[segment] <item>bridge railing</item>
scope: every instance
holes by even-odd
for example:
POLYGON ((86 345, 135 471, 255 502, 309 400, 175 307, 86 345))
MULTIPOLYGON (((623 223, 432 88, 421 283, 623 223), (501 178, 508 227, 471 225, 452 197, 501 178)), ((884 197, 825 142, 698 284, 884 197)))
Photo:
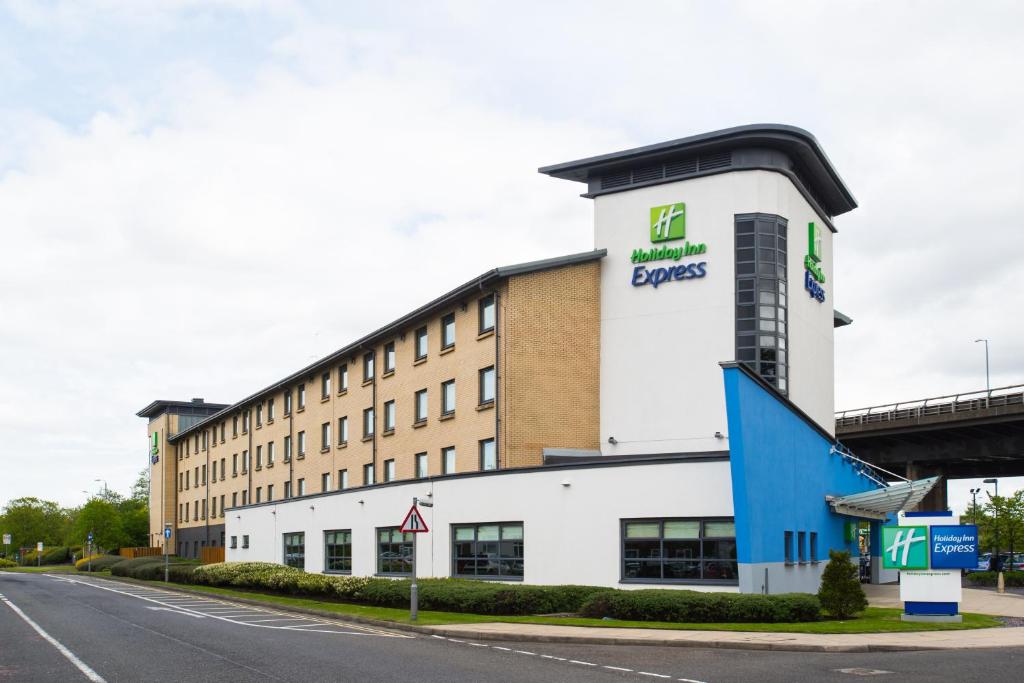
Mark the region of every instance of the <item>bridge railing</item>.
POLYGON ((1024 404, 1024 384, 1019 384, 985 390, 956 394, 841 411, 836 413, 836 428, 876 423, 885 423, 915 419, 926 416, 936 416, 946 414, 957 414, 1003 406, 1020 405, 1024 404))

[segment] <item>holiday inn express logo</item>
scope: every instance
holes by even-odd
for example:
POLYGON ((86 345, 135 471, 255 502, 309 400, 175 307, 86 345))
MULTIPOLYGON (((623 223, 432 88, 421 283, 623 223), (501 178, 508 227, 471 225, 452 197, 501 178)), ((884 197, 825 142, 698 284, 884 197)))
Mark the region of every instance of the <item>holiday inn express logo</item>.
POLYGON ((883 527, 883 537, 882 541, 883 553, 883 567, 887 569, 928 569, 928 529, 924 526, 899 526, 895 527, 883 527))
POLYGON ((685 202, 650 208, 650 220, 651 242, 658 242, 685 238, 686 212, 685 202))

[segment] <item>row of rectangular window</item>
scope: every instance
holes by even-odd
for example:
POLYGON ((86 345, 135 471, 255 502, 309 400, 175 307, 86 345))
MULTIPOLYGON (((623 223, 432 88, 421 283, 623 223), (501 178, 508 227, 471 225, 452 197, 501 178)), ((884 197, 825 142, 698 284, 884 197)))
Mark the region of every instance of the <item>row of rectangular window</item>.
POLYGON ((785 564, 789 565, 810 563, 814 564, 819 562, 818 547, 818 532, 796 531, 785 530, 784 535, 784 550, 785 564), (794 552, 794 537, 796 541, 795 555, 794 552))
MULTIPOLYGON (((495 295, 491 294, 478 300, 479 333, 483 334, 494 330, 496 318, 495 295)), ((441 318, 441 350, 445 351, 455 346, 455 313, 449 313, 441 318)), ((415 330, 415 360, 420 361, 427 357, 427 326, 415 330)), ((242 422, 241 434, 247 434, 249 430, 251 410, 246 410, 232 417, 232 438, 239 436, 239 418, 242 422)), ((363 356, 363 383, 373 380, 375 373, 375 352, 371 351, 363 356)), ((395 370, 395 344, 392 340, 384 345, 384 375, 395 370)), ((348 363, 338 366, 338 393, 345 393, 348 388, 348 363)), ((321 400, 327 400, 331 394, 332 372, 324 372, 321 376, 321 400)), ((194 434, 194 452, 200 453, 200 441, 204 452, 208 446, 208 431, 194 434)), ((297 385, 296 397, 299 411, 305 410, 306 400, 306 386, 302 383, 297 385)), ((261 428, 264 423, 264 402, 255 405, 256 428, 261 428)), ((290 389, 284 392, 284 416, 292 414, 292 393, 290 389)), ((213 444, 216 445, 216 430, 220 429, 220 443, 225 443, 226 422, 222 421, 219 425, 212 428, 213 444)), ((274 422, 274 397, 266 400, 266 420, 268 424, 274 422)), ((184 457, 191 456, 190 442, 187 438, 184 442, 184 457)), ((484 394, 481 388, 481 403, 485 403, 484 394)), ((452 407, 454 411, 454 397, 453 396, 452 407)))
MULTIPOLYGON (((621 521, 621 577, 624 582, 655 583, 736 583, 738 579, 734 523, 732 519, 645 519, 621 521)), ((523 580, 525 565, 525 541, 522 521, 493 523, 451 525, 451 576, 465 578, 507 580, 523 580)), ((398 527, 378 527, 376 531, 376 574, 390 576, 409 576, 412 570, 413 534, 401 532, 398 527)), ((352 529, 336 529, 323 532, 324 573, 352 573, 352 529)), ((305 532, 283 533, 283 564, 305 570, 305 532)), ((237 537, 231 536, 231 548, 237 548, 237 537)), ((816 533, 811 542, 816 553, 816 533)), ((243 537, 243 547, 247 547, 247 537, 243 537)))

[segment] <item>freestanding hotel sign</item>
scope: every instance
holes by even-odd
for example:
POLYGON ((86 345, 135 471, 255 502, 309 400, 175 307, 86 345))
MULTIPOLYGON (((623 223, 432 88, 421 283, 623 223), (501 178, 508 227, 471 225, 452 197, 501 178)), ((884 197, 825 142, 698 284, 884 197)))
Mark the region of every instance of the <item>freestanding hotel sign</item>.
POLYGON ((960 520, 950 513, 910 513, 900 512, 897 526, 887 526, 882 528, 882 553, 883 569, 900 569, 900 598, 904 603, 904 620, 927 620, 960 621, 959 606, 962 595, 960 570, 977 566, 978 535, 976 526, 955 524, 960 520))

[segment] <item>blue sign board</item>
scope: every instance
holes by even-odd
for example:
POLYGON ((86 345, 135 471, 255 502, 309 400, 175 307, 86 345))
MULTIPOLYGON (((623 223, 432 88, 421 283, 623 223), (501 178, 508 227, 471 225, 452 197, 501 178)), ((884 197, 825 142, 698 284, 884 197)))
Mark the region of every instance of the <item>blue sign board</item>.
POLYGON ((932 569, 954 569, 973 568, 977 567, 979 543, 977 526, 971 525, 931 525, 930 530, 930 552, 932 569))
POLYGON ((170 539, 171 535, 171 528, 167 526, 164 530, 164 536, 166 539, 170 539))
POLYGON ((90 544, 93 540, 93 533, 91 532, 89 532, 87 536, 87 540, 90 544))

